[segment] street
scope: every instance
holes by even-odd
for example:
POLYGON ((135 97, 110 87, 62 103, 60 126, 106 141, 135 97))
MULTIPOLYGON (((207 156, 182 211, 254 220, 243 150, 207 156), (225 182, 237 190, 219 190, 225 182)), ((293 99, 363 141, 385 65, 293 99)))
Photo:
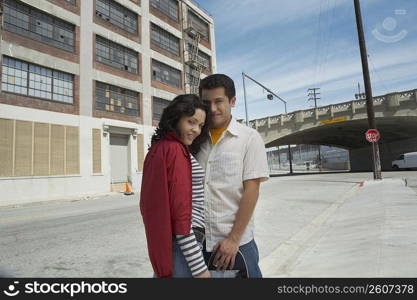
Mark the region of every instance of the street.
MULTIPOLYGON (((74 200, 61 200, 17 206, 0 207, 0 275, 6 277, 152 277, 152 270, 148 260, 145 236, 139 210, 137 194, 130 196, 114 193, 93 198, 74 200)), ((261 192, 256 211, 256 239, 260 253, 261 262, 278 248, 300 232, 336 202, 347 195, 359 182, 372 179, 372 173, 331 173, 273 177, 261 185, 261 192)), ((417 199, 417 171, 383 172, 383 178, 403 178, 414 191, 417 199)))

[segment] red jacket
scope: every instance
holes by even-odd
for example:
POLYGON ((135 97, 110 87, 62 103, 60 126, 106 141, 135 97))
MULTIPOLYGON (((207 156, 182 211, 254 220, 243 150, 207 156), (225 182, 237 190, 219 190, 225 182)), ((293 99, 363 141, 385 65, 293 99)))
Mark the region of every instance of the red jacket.
POLYGON ((190 233, 191 225, 192 193, 192 183, 190 154, 188 149, 185 145, 181 143, 176 134, 172 132, 151 146, 145 158, 144 165, 140 198, 140 209, 143 219, 147 240, 149 257, 154 271, 159 278, 166 277, 172 277, 172 238, 174 234, 186 235, 190 233))

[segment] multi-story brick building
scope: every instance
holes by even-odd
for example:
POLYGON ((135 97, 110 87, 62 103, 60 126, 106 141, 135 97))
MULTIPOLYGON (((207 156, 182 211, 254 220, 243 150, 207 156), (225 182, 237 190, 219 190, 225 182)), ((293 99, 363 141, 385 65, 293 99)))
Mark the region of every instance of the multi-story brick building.
POLYGON ((140 186, 143 161, 150 139, 164 107, 178 94, 195 92, 201 78, 215 71, 216 67, 213 20, 209 14, 190 0, 1 0, 2 9, 0 38, 2 81, 0 95, 0 205, 107 192, 124 188, 124 183, 128 181, 137 192, 140 186))

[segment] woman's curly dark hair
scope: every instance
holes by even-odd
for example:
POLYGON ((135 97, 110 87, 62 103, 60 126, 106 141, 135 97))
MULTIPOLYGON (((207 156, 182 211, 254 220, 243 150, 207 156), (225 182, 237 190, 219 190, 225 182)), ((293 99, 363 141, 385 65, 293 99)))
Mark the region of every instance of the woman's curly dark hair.
POLYGON ((189 147, 190 151, 193 155, 199 152, 201 146, 209 137, 209 123, 211 119, 211 110, 199 97, 193 94, 182 94, 184 95, 179 95, 173 99, 169 105, 164 109, 159 123, 151 140, 151 146, 162 138, 169 132, 175 131, 179 137, 180 135, 177 129, 178 121, 184 116, 194 116, 196 109, 202 109, 206 114, 206 119, 200 135, 194 139, 193 143, 189 147))

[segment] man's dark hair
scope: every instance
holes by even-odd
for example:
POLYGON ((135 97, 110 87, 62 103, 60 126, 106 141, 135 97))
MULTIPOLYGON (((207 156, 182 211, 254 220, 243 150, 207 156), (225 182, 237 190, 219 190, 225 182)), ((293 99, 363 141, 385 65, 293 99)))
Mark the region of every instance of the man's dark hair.
POLYGON ((231 78, 224 74, 213 74, 206 77, 200 81, 199 90, 200 97, 201 97, 203 88, 204 89, 212 89, 222 87, 225 89, 225 95, 230 99, 236 96, 235 86, 233 81, 231 78))
POLYGON ((206 119, 200 135, 194 139, 193 143, 189 147, 191 153, 194 154, 198 153, 202 144, 209 138, 209 126, 211 110, 199 97, 193 94, 183 94, 175 97, 163 111, 160 121, 151 139, 151 146, 162 138, 169 132, 175 131, 178 136, 181 136, 177 129, 178 121, 184 116, 194 116, 196 109, 202 109, 206 114, 206 119))

